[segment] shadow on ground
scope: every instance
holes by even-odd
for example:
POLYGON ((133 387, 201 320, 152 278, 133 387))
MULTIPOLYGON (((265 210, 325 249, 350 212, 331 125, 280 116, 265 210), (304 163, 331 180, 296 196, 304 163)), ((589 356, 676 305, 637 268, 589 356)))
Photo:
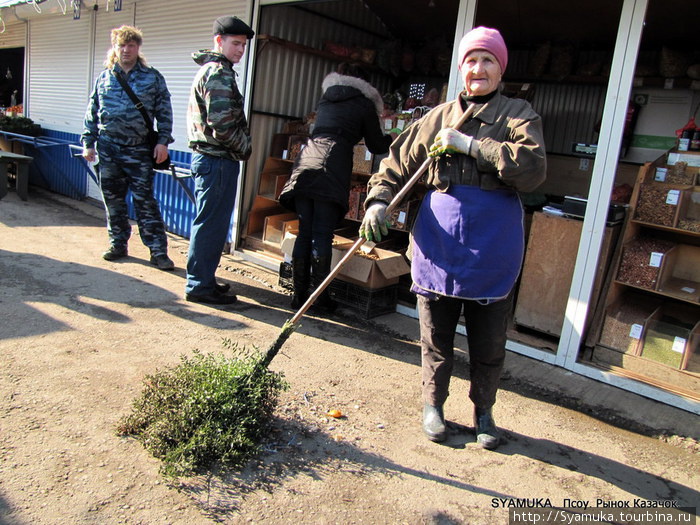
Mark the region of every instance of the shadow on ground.
MULTIPOLYGON (((470 465, 455 465, 453 474, 443 476, 405 466, 378 455, 364 451, 345 441, 336 441, 330 433, 317 429, 298 419, 277 419, 273 421, 272 436, 263 446, 263 453, 240 472, 215 470, 201 476, 175 481, 175 486, 189 494, 208 517, 217 520, 225 520, 238 512, 245 498, 255 491, 272 493, 291 479, 300 476, 309 476, 321 482, 332 474, 343 473, 357 483, 377 473, 387 476, 415 477, 425 481, 494 499, 505 500, 518 499, 515 495, 464 482, 460 479, 469 477, 470 465)), ((603 480, 643 500, 675 500, 679 507, 692 507, 700 500, 700 494, 697 490, 604 457, 546 439, 537 439, 514 432, 506 432, 506 443, 496 450, 488 453, 500 456, 523 456, 538 462, 603 480)), ((443 446, 463 448, 474 441, 473 429, 451 423, 450 436, 443 446)), ((443 515, 444 523, 450 523, 450 517, 443 515)))

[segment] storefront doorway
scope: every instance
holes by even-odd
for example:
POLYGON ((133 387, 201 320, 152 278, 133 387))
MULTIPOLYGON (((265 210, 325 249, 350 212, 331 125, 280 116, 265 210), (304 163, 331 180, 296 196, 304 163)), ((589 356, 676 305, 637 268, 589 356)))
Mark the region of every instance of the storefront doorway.
POLYGON ((24 61, 25 51, 22 46, 21 48, 10 48, 0 49, 0 107, 7 108, 23 104, 24 88, 24 61))

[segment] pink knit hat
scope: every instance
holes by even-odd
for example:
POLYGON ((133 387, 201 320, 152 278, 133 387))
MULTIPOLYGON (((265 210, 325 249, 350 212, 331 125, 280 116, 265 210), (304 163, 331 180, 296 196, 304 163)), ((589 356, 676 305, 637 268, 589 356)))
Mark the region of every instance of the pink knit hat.
POLYGON ((503 38, 498 30, 485 27, 477 27, 465 34, 461 40, 459 46, 459 67, 461 67, 468 54, 475 50, 484 50, 489 52, 494 55, 501 68, 501 73, 504 74, 508 60, 508 52, 503 38))

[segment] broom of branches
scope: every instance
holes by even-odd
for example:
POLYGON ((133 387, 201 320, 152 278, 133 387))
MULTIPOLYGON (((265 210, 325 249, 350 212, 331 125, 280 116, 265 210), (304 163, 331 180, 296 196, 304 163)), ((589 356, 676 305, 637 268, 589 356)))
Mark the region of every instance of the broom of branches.
MULTIPOLYGON (((133 402, 133 411, 119 421, 117 429, 118 434, 135 436, 156 457, 163 461, 161 471, 167 476, 181 476, 204 471, 220 464, 236 467, 241 466, 257 452, 280 393, 287 386, 281 374, 269 370, 269 365, 296 328, 303 315, 336 276, 344 265, 366 241, 360 237, 291 319, 285 322, 279 335, 265 352, 252 354, 226 338, 223 345, 233 351, 233 357, 195 352, 192 358, 182 356, 180 365, 145 377, 142 394, 133 402)), ((404 198, 426 171, 432 158, 428 157, 392 200, 386 211, 387 217, 404 198)), ((458 129, 473 113, 474 107, 472 103, 454 127, 458 129)))

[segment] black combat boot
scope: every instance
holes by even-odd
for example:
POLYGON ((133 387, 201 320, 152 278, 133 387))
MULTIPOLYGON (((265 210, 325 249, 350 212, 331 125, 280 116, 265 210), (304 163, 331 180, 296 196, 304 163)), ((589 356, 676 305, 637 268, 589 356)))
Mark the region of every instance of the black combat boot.
POLYGON ((292 309, 298 309, 305 303, 309 296, 309 292, 311 272, 310 262, 308 258, 293 258, 292 263, 292 271, 294 294, 291 304, 292 309))
MULTIPOLYGON (((311 260, 311 279, 313 288, 315 291, 329 274, 331 265, 331 256, 318 257, 314 256, 311 260)), ((337 304, 331 297, 327 286, 315 302, 314 305, 315 306, 327 313, 332 313, 337 309, 337 304)))
POLYGON ((496 426, 492 415, 492 411, 490 407, 485 409, 477 407, 474 408, 474 425, 477 442, 482 448, 492 450, 498 447, 501 441, 499 432, 496 426))
POLYGON ((442 406, 433 406, 425 402, 423 414, 423 430, 429 440, 436 442, 443 442, 446 438, 446 428, 442 406))

